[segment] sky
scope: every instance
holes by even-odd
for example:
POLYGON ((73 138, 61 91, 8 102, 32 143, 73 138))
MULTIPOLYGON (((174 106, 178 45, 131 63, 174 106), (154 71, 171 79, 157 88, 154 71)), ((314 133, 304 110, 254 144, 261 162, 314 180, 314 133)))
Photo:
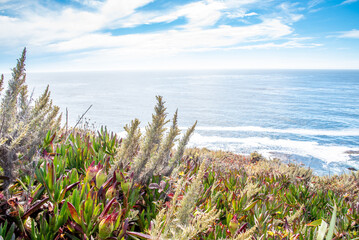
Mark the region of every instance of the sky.
POLYGON ((7 72, 14 66, 23 48, 27 47, 27 71, 42 72, 127 70, 214 69, 359 69, 359 0, 319 0, 297 1, 261 0, 0 0, 0 72, 7 72))

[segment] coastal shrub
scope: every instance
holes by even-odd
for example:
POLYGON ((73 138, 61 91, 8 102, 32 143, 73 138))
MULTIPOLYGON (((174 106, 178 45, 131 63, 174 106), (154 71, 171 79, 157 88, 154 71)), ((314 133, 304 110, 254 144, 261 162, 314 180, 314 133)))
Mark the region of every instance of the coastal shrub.
POLYGON ((20 172, 24 172, 31 171, 32 167, 31 162, 48 130, 58 128, 61 120, 61 114, 59 117, 59 108, 53 104, 50 95, 49 87, 47 87, 41 96, 33 102, 32 95, 28 95, 28 87, 26 83, 25 63, 26 57, 26 47, 22 53, 21 57, 17 61, 17 65, 12 70, 12 77, 8 82, 8 86, 5 92, 2 92, 4 83, 4 76, 1 74, 0 83, 1 96, 0 115, 0 165, 2 169, 1 177, 3 180, 2 189, 7 189, 10 183, 16 179, 20 172))
POLYGON ((134 182, 147 183, 154 175, 169 176, 178 165, 184 153, 185 149, 190 137, 194 130, 197 123, 190 127, 180 140, 176 151, 173 150, 174 145, 180 133, 177 122, 177 116, 178 112, 176 111, 173 117, 171 125, 166 135, 164 136, 166 130, 165 125, 170 121, 166 119, 167 115, 163 100, 161 96, 156 96, 157 104, 154 108, 155 112, 152 116, 152 122, 147 125, 145 133, 142 138, 139 128, 139 120, 137 119, 131 122, 130 126, 126 125, 125 128, 127 135, 118 152, 115 157, 114 167, 111 169, 111 173, 117 168, 131 166, 131 170, 134 175, 134 182))
POLYGON ((254 152, 250 154, 250 158, 252 162, 253 160, 255 162, 263 159, 263 156, 257 152, 254 152))
POLYGON ((193 181, 188 187, 184 195, 182 195, 183 187, 185 187, 184 179, 179 180, 175 193, 173 195, 172 200, 168 203, 169 207, 161 210, 156 217, 155 221, 153 223, 153 227, 150 231, 152 239, 184 239, 182 240, 192 239, 207 229, 215 223, 220 216, 220 210, 216 209, 216 205, 209 206, 205 211, 197 210, 193 213, 193 210, 196 206, 198 200, 203 192, 201 191, 202 185, 202 178, 204 177, 206 170, 206 166, 205 162, 202 162, 193 181))
MULTIPOLYGON (((118 166, 118 158, 126 141, 102 128, 97 133, 75 129, 66 142, 63 136, 54 141, 55 133, 49 133, 45 138, 42 146, 47 149, 36 165, 35 175, 30 175, 19 178, 11 188, 10 197, 6 202, 0 192, 0 219, 7 222, 7 230, 2 231, 8 236, 12 234, 11 226, 17 239, 163 239, 317 239, 317 235, 328 235, 328 229, 332 229, 333 238, 342 239, 354 239, 358 236, 359 226, 359 210, 357 189, 351 187, 338 193, 342 181, 353 183, 356 178, 352 175, 336 177, 318 177, 314 175, 308 180, 295 173, 303 171, 293 166, 276 161, 272 162, 264 159, 257 162, 251 161, 250 156, 242 156, 222 151, 216 152, 205 149, 187 149, 175 170, 168 176, 154 174, 147 182, 136 182, 135 172, 132 167, 140 149, 126 167, 118 166), (325 231, 322 226, 330 222, 325 231), (36 180, 30 181, 30 177, 36 180)), ((309 170, 302 168, 304 172, 309 170)))

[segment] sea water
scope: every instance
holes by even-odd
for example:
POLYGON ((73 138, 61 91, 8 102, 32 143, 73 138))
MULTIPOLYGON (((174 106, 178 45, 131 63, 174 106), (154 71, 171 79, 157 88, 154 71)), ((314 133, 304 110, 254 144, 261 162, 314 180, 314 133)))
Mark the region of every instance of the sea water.
POLYGON ((198 124, 189 146, 227 150, 243 154, 247 154, 256 151, 270 158, 278 157, 285 161, 301 163, 313 169, 318 175, 339 174, 351 168, 359 169, 359 71, 324 70, 224 70, 222 71, 138 71, 92 72, 40 73, 28 73, 27 82, 37 97, 49 83, 54 103, 61 107, 62 112, 68 109, 69 123, 73 126, 88 107, 93 105, 85 117, 96 126, 106 125, 112 131, 123 134, 123 127, 136 117, 140 120, 142 128, 150 121, 157 95, 164 96, 169 119, 178 107, 179 114, 179 125, 183 131, 197 120, 198 124))

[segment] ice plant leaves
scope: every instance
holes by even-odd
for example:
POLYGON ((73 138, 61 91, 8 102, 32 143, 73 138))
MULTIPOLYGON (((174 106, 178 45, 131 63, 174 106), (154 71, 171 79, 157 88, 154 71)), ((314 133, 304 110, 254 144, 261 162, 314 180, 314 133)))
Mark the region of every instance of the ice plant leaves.
POLYGON ((324 221, 323 220, 318 230, 317 240, 323 240, 325 236, 328 226, 328 224, 324 221))
POLYGON ((30 215, 36 211, 44 204, 49 200, 49 197, 47 197, 45 198, 40 201, 36 203, 24 213, 24 214, 21 218, 23 219, 21 220, 26 220, 30 215))
POLYGON ((142 233, 135 232, 129 231, 125 232, 129 235, 136 237, 137 237, 145 239, 152 239, 150 235, 142 233))
POLYGON ((68 208, 70 212, 71 217, 73 218, 76 223, 80 224, 81 222, 81 221, 77 212, 74 206, 69 202, 67 202, 68 208))
POLYGON ((335 203, 333 212, 329 227, 328 233, 326 239, 326 240, 330 240, 334 237, 333 236, 335 225, 336 218, 337 212, 337 207, 335 203))

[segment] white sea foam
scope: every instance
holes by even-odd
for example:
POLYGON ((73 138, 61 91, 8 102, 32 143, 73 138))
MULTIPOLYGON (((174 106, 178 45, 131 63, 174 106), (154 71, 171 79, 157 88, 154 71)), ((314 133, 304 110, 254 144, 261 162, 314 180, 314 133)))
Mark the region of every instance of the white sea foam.
MULTIPOLYGON (((242 154, 249 154, 254 151, 261 153, 265 158, 279 158, 283 160, 287 160, 301 162, 314 169, 315 172, 320 175, 326 175, 331 173, 335 173, 339 174, 347 170, 348 165, 359 169, 359 164, 356 160, 352 159, 352 155, 349 151, 358 152, 359 149, 335 145, 322 145, 314 141, 301 141, 285 139, 272 139, 269 137, 248 137, 244 138, 212 136, 206 136, 197 132, 195 132, 190 140, 189 147, 205 147, 214 150, 224 150, 242 154)), ((118 137, 126 137, 127 134, 124 130, 118 133, 118 137)), ((140 130, 144 133, 144 128, 140 130)), ((182 131, 182 137, 185 131, 182 131)))
POLYGON ((350 155, 346 152, 351 150, 355 151, 359 150, 343 146, 321 145, 313 141, 298 141, 283 139, 273 139, 266 137, 233 138, 227 137, 209 136, 205 136, 195 133, 192 137, 190 143, 191 146, 204 147, 215 149, 220 149, 232 151, 239 153, 249 153, 253 151, 257 151, 264 154, 266 156, 270 156, 272 152, 277 152, 284 153, 288 155, 296 155, 320 159, 326 163, 337 162, 345 162, 350 160, 350 155))
MULTIPOLYGON (((265 128, 256 126, 243 126, 231 127, 207 126, 209 127, 203 126, 198 126, 195 130, 202 131, 219 131, 242 132, 261 132, 276 133, 293 134, 300 135, 323 136, 359 136, 359 129, 348 129, 336 130, 314 129, 289 128, 287 129, 265 128)), ((180 129, 186 129, 185 127, 180 129)))

